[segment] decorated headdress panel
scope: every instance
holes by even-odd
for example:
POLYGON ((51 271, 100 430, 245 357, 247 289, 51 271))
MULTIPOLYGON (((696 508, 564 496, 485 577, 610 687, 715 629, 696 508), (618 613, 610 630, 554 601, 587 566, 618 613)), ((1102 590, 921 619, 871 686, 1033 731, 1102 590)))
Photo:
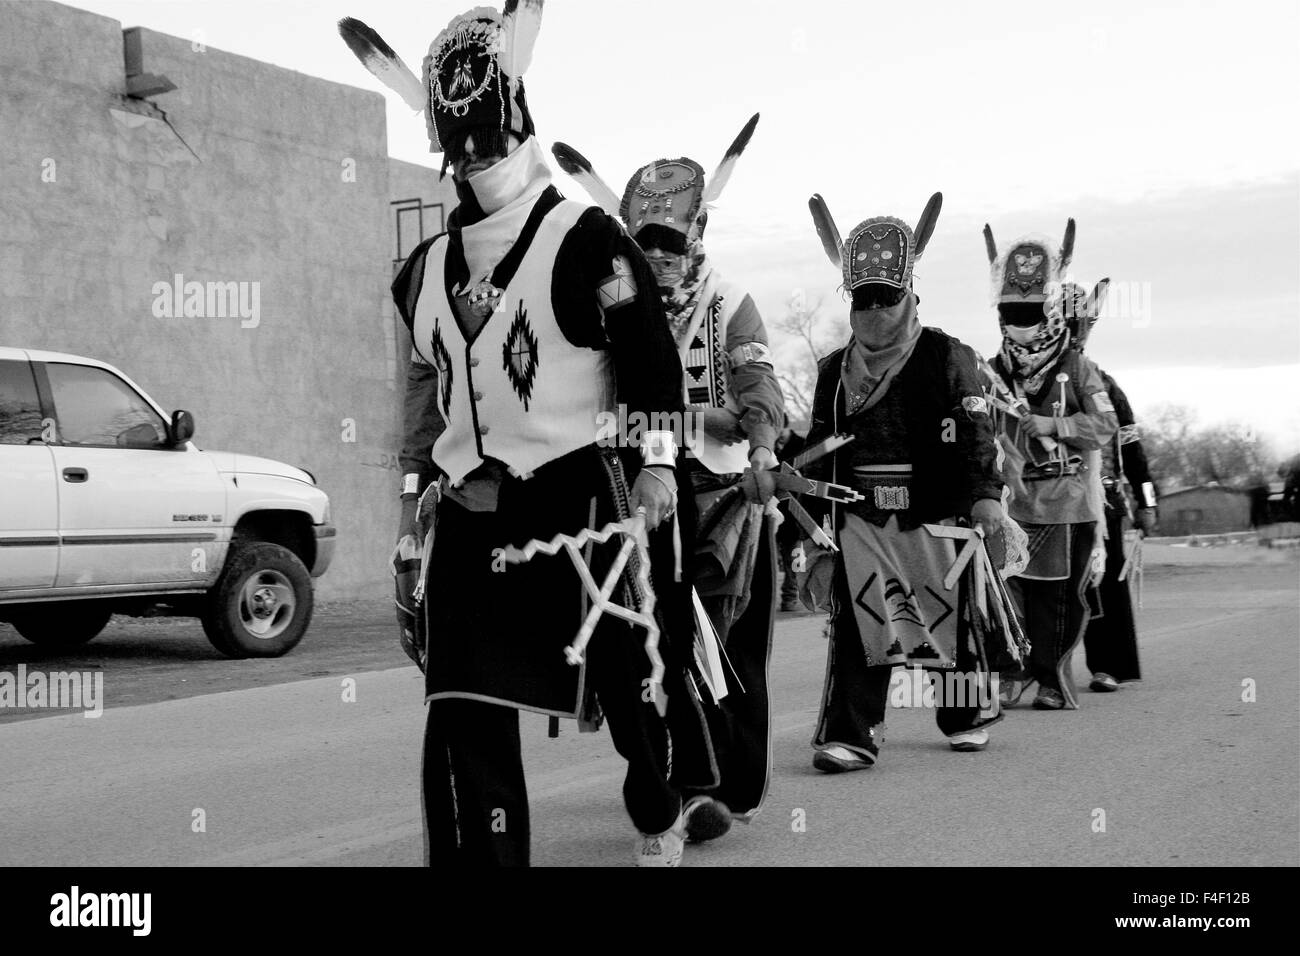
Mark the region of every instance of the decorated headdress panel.
POLYGON ((658 225, 682 234, 688 243, 698 238, 709 206, 720 197, 740 156, 748 145, 759 119, 756 113, 733 141, 716 170, 707 178, 701 164, 689 158, 660 159, 643 166, 632 176, 620 198, 595 171, 590 161, 565 143, 555 143, 552 151, 562 169, 577 180, 606 212, 623 220, 630 234, 634 236, 647 226, 658 225))
POLYGON ((534 133, 534 124, 526 102, 523 75, 529 67, 540 24, 543 0, 508 0, 501 13, 490 7, 476 7, 454 18, 434 40, 424 60, 421 79, 416 76, 377 33, 361 21, 349 17, 338 23, 341 35, 366 68, 403 98, 407 105, 424 113, 432 152, 442 152, 460 131, 488 127, 526 138, 534 133))
POLYGON ((867 283, 878 283, 902 289, 910 288, 914 266, 921 257, 932 233, 942 206, 942 193, 935 193, 926 205, 915 230, 903 220, 888 216, 876 216, 859 223, 850 233, 847 241, 842 241, 825 202, 820 195, 814 195, 809 202, 810 210, 827 256, 841 271, 845 289, 850 292, 867 283))
POLYGON ((1047 237, 1040 234, 1031 234, 1022 237, 1008 247, 1005 254, 999 254, 990 226, 985 225, 984 232, 987 253, 989 258, 995 303, 1045 303, 1056 294, 1065 278, 1072 256, 1075 232, 1075 221, 1069 218, 1063 241, 1059 247, 1047 237))
POLYGON ((703 205, 705 178, 703 166, 693 160, 682 157, 675 159, 661 159, 641 167, 629 180, 620 202, 618 213, 633 237, 647 225, 658 224, 684 234, 689 242, 698 237, 697 220, 703 205))

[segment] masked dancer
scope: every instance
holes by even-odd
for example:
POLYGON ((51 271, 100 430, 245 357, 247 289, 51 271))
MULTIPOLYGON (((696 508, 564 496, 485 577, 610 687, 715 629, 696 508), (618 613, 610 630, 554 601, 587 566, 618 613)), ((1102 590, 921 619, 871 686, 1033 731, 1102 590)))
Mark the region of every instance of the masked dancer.
POLYGON ((1032 650, 1027 667, 1003 673, 1001 685, 1004 703, 1014 704, 1031 684, 1038 683, 1033 707, 1043 710, 1075 709, 1077 697, 1071 671, 1072 654, 1083 634, 1089 615, 1087 592, 1093 581, 1093 549, 1099 544, 1097 526, 1103 519, 1100 486, 1101 451, 1117 430, 1117 418, 1105 382, 1096 366, 1072 345, 1060 292, 1072 255, 1076 224, 1070 219, 1059 248, 1044 236, 1023 236, 1000 254, 988 224, 984 233, 1003 342, 992 369, 1026 413, 1002 416, 1002 427, 1022 460, 1021 483, 1010 499, 1010 515, 1028 534, 1030 559, 1027 569, 1009 580, 1032 650))
POLYGON ((778 463, 773 450, 786 413, 763 322, 751 296, 737 283, 724 278, 705 251, 703 238, 710 207, 719 199, 759 120, 755 114, 743 128, 712 175, 691 158, 659 159, 637 169, 620 196, 613 191, 579 152, 560 142, 552 148, 557 160, 609 214, 619 216, 653 268, 671 334, 684 368, 684 395, 691 421, 684 435, 686 468, 697 502, 699 526, 691 577, 713 628, 735 673, 725 697, 706 707, 721 785, 692 794, 686 803, 685 824, 692 843, 718 838, 729 830, 733 816, 747 823, 761 809, 770 777, 771 753, 768 672, 776 599, 776 504, 768 471, 778 463))
POLYGON ((847 484, 862 495, 860 501, 822 509, 822 520, 838 547, 838 554, 804 541, 807 566, 802 591, 811 607, 822 603, 815 582, 829 580, 830 642, 820 716, 815 733, 813 767, 833 774, 872 767, 879 756, 893 668, 902 664, 932 683, 937 723, 955 751, 978 751, 988 746, 988 727, 1001 718, 989 677, 1003 662, 989 656, 985 635, 972 615, 972 593, 965 581, 950 591, 943 583, 958 554, 954 538, 938 537, 925 525, 952 527, 969 520, 991 538, 1001 535, 1001 483, 996 474, 994 434, 971 348, 940 330, 920 325, 913 273, 932 235, 941 207, 941 194, 935 193, 914 228, 899 218, 877 215, 858 224, 843 242, 820 195, 810 201, 817 232, 851 299, 851 340, 821 361, 814 397, 808 448, 844 432, 854 440, 806 468, 806 475, 847 484))
MULTIPOLYGON (((453 19, 431 44, 419 80, 373 30, 356 20, 342 20, 339 31, 366 67, 425 117, 432 148, 451 171, 459 201, 444 233, 419 245, 396 278, 392 291, 422 367, 436 369, 438 431, 420 418, 430 375, 413 373, 408 395, 407 448, 431 445, 430 457, 403 479, 403 538, 414 535, 415 498, 422 495, 434 531, 425 538, 422 614, 427 712, 422 776, 427 864, 458 866, 528 865, 530 822, 520 744, 519 710, 575 719, 600 708, 627 767, 622 796, 638 835, 634 857, 639 866, 676 866, 684 843, 681 791, 671 776, 670 740, 660 708, 690 719, 692 709, 681 685, 684 669, 672 663, 672 633, 692 631, 689 591, 675 580, 671 527, 678 499, 672 432, 646 431, 640 449, 602 447, 597 441, 600 422, 619 403, 651 417, 681 415, 681 367, 649 269, 638 246, 601 210, 561 198, 537 140, 523 82, 540 24, 542 2, 510 0, 502 13, 480 6, 453 19), (644 513, 649 543, 667 670, 656 694, 653 665, 636 629, 602 616, 578 667, 564 653, 584 622, 584 590, 576 567, 561 556, 508 565, 502 557, 510 549, 622 520, 644 513)), ((589 560, 596 579, 610 562, 609 547, 592 545, 589 560)), ((638 602, 630 569, 619 587, 625 605, 638 602)), ((696 733, 705 733, 696 708, 696 733)))

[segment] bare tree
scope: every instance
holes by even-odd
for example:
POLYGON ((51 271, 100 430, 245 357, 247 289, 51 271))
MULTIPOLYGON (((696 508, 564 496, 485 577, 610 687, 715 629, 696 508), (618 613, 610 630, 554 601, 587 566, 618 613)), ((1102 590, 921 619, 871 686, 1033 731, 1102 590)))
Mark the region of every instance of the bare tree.
POLYGON ((792 362, 787 362, 777 376, 784 392, 791 421, 808 422, 811 418, 813 397, 820 359, 841 344, 846 334, 841 322, 834 321, 833 312, 824 295, 811 300, 801 288, 788 299, 785 314, 773 324, 777 330, 796 340, 801 346, 792 362))
POLYGON ((1266 476, 1277 468, 1277 459, 1273 447, 1248 425, 1229 423, 1197 428, 1195 411, 1185 406, 1164 404, 1157 406, 1140 421, 1143 443, 1153 475, 1166 491, 1179 487, 1190 487, 1210 483, 1246 488, 1268 481, 1266 476))

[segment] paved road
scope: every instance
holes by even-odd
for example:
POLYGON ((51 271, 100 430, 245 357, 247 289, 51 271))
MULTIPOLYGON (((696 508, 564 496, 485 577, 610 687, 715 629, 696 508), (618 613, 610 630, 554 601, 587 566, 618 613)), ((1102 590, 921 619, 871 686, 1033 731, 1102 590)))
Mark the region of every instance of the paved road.
MULTIPOLYGON (((951 754, 924 709, 891 711, 883 762, 870 772, 827 778, 811 770, 809 742, 821 685, 824 648, 819 619, 787 617, 779 624, 773 670, 776 703, 773 784, 763 815, 716 845, 688 849, 687 865, 966 864, 1299 864, 1300 860, 1300 667, 1297 563, 1291 558, 1258 565, 1160 567, 1149 572, 1142 623, 1145 683, 1107 696, 1084 693, 1082 710, 1066 714, 1013 710, 984 754, 951 754), (1257 701, 1240 700, 1246 678, 1256 681, 1257 701), (1105 810, 1105 833, 1093 831, 1097 810, 1105 810)), ((320 677, 131 706, 115 700, 111 681, 104 716, 59 715, 0 724, 0 864, 412 865, 419 862, 418 759, 422 716, 419 675, 410 666, 320 677), (344 677, 356 679, 356 702, 344 701, 344 677), (197 809, 202 809, 207 832, 192 832, 197 809)), ((632 837, 618 801, 621 766, 606 734, 545 738, 545 720, 525 714, 524 735, 533 810, 534 862, 543 865, 622 865, 630 859, 632 837)))

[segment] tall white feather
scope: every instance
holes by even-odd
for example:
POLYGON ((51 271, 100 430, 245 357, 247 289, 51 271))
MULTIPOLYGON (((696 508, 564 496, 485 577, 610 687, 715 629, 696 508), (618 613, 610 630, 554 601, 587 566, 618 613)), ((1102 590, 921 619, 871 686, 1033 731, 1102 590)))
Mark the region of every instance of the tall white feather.
POLYGON ((338 27, 341 36, 366 69, 386 86, 398 94, 412 110, 422 111, 427 104, 427 92, 419 79, 376 32, 362 21, 350 17, 339 20, 338 27))
POLYGON ((736 162, 748 144, 759 119, 759 114, 755 113, 750 119, 728 149, 722 161, 706 183, 702 196, 702 203, 706 206, 715 202, 721 195, 734 170, 736 162))
POLYGON ((622 200, 605 181, 594 170, 591 164, 585 157, 570 146, 561 142, 555 142, 552 147, 552 152, 560 168, 580 184, 596 204, 612 217, 618 218, 622 200))
POLYGON ((540 29, 543 0, 507 0, 503 9, 501 39, 500 68, 509 77, 513 90, 529 68, 540 29))

